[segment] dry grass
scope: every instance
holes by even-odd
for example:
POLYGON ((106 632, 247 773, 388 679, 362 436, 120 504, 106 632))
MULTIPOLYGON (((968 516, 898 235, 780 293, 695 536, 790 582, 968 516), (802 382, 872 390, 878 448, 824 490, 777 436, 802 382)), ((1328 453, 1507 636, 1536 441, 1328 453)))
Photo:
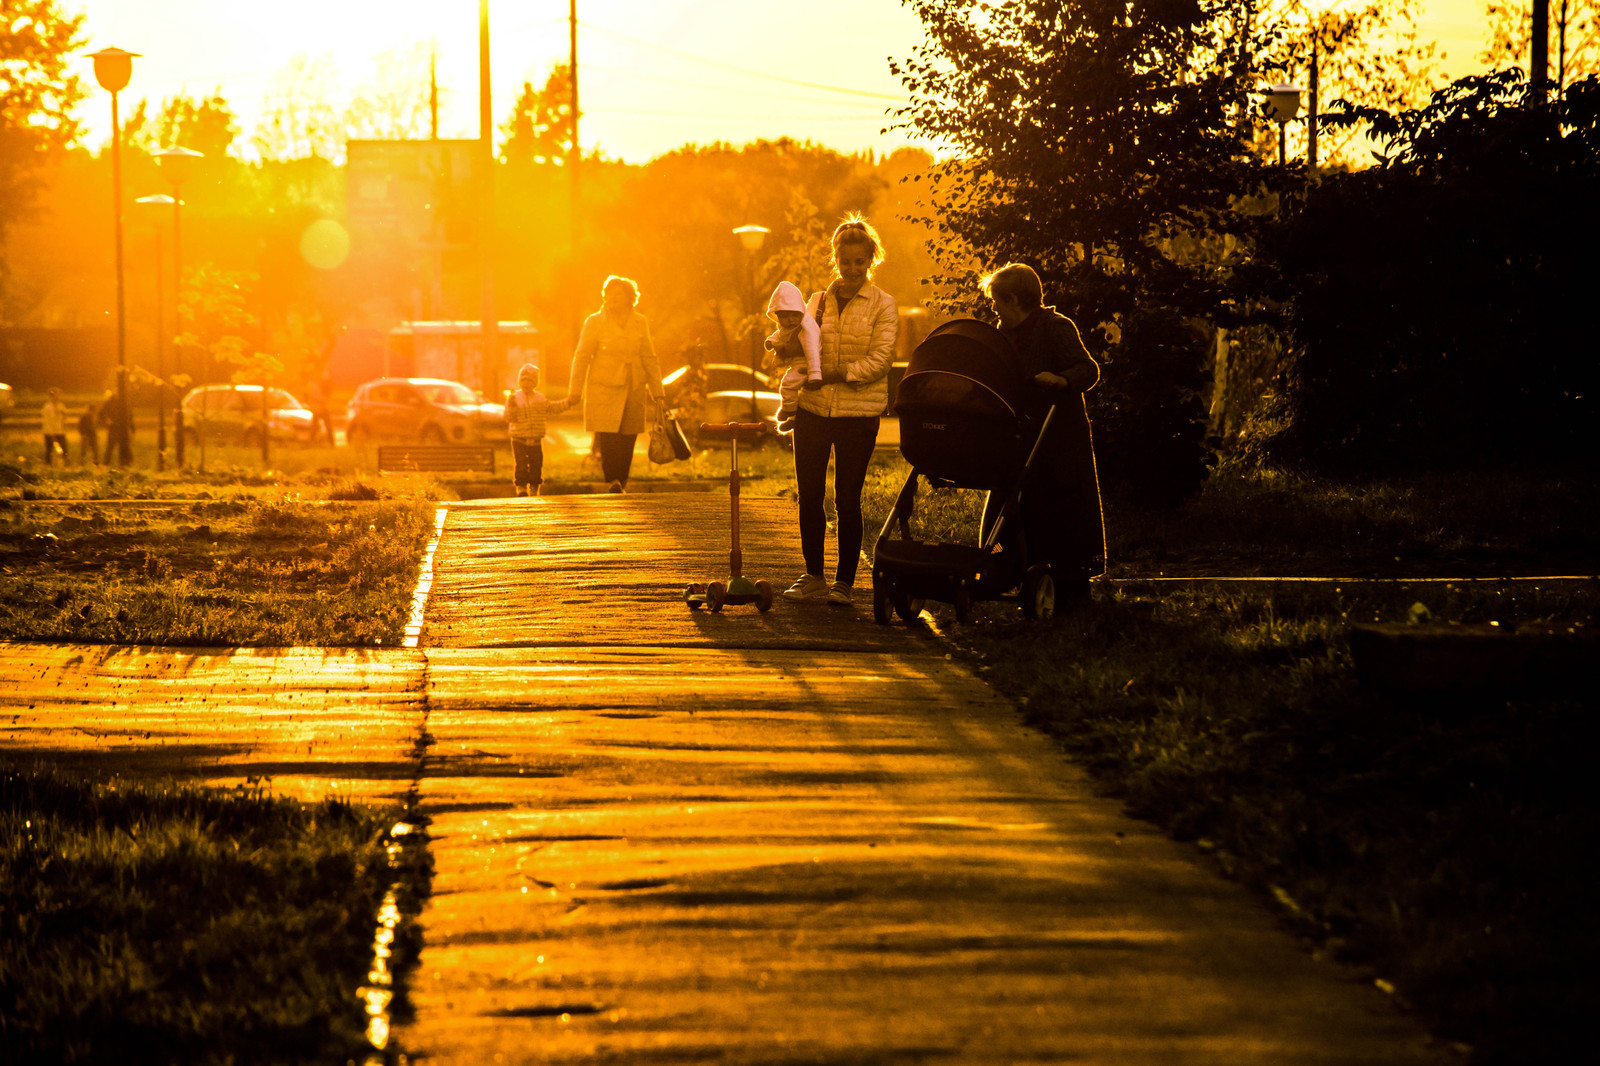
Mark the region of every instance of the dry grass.
POLYGON ((149 506, 106 503, 48 504, 0 501, 0 635, 8 639, 174 645, 329 646, 392 644, 400 641, 434 509, 427 501, 319 502, 281 497, 249 502, 237 499, 149 506))

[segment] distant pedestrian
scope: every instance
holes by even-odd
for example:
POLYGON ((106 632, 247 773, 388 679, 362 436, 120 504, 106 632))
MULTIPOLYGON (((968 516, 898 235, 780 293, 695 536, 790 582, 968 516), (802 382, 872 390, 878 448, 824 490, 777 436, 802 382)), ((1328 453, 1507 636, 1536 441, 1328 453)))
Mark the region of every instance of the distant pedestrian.
POLYGON ((520 368, 518 377, 519 389, 511 394, 505 406, 514 463, 514 494, 518 496, 542 495, 543 448, 542 441, 547 431, 547 416, 567 410, 575 401, 574 397, 552 402, 538 388, 540 372, 536 364, 526 363, 520 368))
POLYGON ((92 402, 87 404, 77 423, 80 440, 80 463, 95 465, 100 462, 97 427, 99 423, 99 406, 92 402))
POLYGON ((570 373, 569 398, 582 395, 585 430, 593 434, 600 453, 603 478, 609 482, 609 492, 624 492, 629 475, 637 435, 647 427, 647 403, 664 404, 662 377, 646 319, 635 311, 639 288, 631 279, 610 275, 602 286, 603 307, 584 321, 570 373))
POLYGON ((59 451, 64 467, 68 461, 68 443, 66 433, 66 410, 59 398, 59 389, 49 388, 46 400, 41 408, 41 423, 43 436, 45 465, 53 465, 55 454, 59 451))
MULTIPOLYGON (((1098 383, 1101 369, 1086 349, 1074 321, 1042 304, 1042 284, 1036 272, 1025 264, 1004 265, 982 279, 981 287, 998 317, 1001 330, 1011 339, 1028 383, 1023 414, 1037 429, 1050 409, 1056 409, 1045 438, 1040 444, 1034 486, 1023 495, 1021 518, 1028 543, 1030 560, 1050 563, 1058 594, 1068 601, 1088 598, 1091 577, 1105 572, 1104 530, 1092 435, 1083 395, 1098 383)), ((986 502, 983 528, 986 532, 1000 500, 986 502)))
POLYGON ((108 390, 99 407, 98 422, 107 430, 103 456, 105 463, 109 465, 113 462, 126 463, 131 456, 133 429, 131 406, 127 403, 124 371, 119 370, 119 388, 108 390))
POLYGON ((331 392, 328 374, 323 374, 311 383, 308 405, 313 417, 312 438, 315 439, 320 436, 325 439, 328 447, 333 447, 335 443, 331 418, 331 392))

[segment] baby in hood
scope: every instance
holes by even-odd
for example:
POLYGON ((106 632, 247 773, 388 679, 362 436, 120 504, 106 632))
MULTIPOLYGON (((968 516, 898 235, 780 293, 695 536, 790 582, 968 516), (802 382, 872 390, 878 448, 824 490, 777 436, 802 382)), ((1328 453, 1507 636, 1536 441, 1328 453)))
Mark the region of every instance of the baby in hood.
POLYGON ((778 328, 765 339, 765 347, 774 354, 780 364, 789 367, 778 385, 781 398, 780 414, 780 431, 789 433, 797 408, 801 389, 815 389, 822 385, 820 329, 814 317, 807 313, 805 302, 799 289, 790 282, 781 280, 770 297, 767 315, 778 323, 778 328))

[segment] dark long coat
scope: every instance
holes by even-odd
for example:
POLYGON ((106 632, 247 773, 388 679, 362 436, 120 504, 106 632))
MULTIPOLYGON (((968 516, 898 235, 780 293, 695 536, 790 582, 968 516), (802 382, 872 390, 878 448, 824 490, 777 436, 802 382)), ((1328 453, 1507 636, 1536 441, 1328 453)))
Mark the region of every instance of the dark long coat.
POLYGON ((1092 434, 1083 395, 1098 383, 1101 371, 1083 343, 1075 323, 1048 306, 1034 311, 1016 329, 1004 331, 1014 344, 1027 384, 1024 414, 1035 428, 1041 424, 1052 403, 1056 409, 1023 498, 1023 523, 1028 535, 1030 560, 1050 562, 1061 575, 1093 576, 1105 572, 1105 537, 1092 434), (1068 385, 1045 385, 1032 380, 1042 370, 1065 377, 1068 385))

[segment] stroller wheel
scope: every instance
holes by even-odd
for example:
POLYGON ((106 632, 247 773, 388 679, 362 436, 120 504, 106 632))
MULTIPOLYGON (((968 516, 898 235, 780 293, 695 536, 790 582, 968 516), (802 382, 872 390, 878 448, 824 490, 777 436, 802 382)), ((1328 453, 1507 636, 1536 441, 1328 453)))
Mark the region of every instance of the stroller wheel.
POLYGON ((897 589, 894 603, 895 609, 905 623, 909 625, 918 622, 926 601, 923 597, 911 598, 901 591, 897 589))
POLYGON ((706 602, 711 612, 720 612, 726 601, 727 590, 723 582, 712 582, 707 586, 706 595, 706 602))
POLYGON ((971 623, 973 617, 971 592, 964 583, 955 590, 953 604, 957 622, 963 624, 971 623))
POLYGON ((756 604, 758 611, 764 613, 770 610, 773 602, 773 590, 769 581, 763 580, 756 582, 758 597, 756 604))
POLYGON ((1056 593, 1054 577, 1048 565, 1037 564, 1028 569, 1021 589, 1020 600, 1025 617, 1031 620, 1047 621, 1054 617, 1056 593))
POLYGON ((873 584, 873 611, 874 621, 880 625, 889 625, 892 619, 891 612, 890 592, 886 579, 875 574, 873 584))

